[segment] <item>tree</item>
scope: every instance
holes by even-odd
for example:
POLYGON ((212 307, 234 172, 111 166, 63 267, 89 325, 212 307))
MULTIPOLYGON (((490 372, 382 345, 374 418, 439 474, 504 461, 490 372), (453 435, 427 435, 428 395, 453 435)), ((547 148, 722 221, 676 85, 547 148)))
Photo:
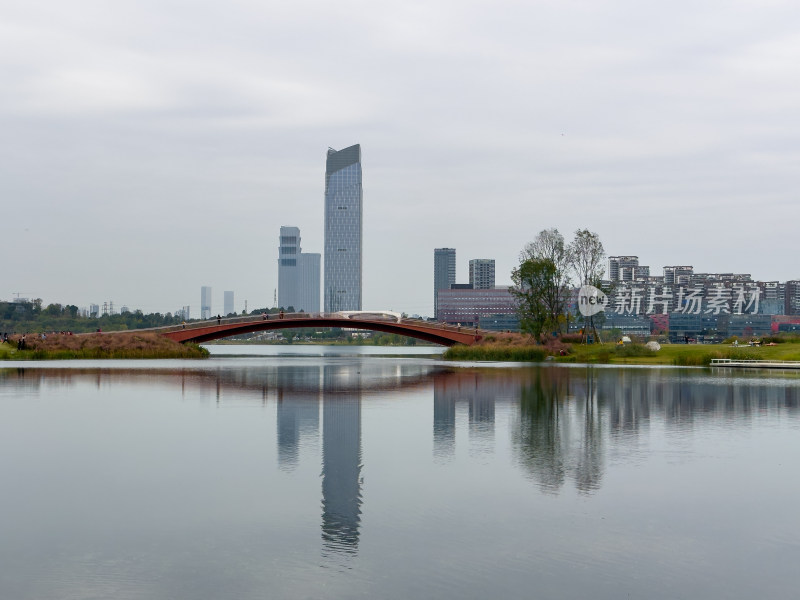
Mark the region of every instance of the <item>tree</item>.
POLYGON ((534 240, 526 245, 520 256, 521 260, 532 259, 547 259, 551 261, 561 276, 566 277, 571 263, 569 253, 569 247, 565 245, 564 238, 556 228, 551 228, 540 231, 534 240))
MULTIPOLYGON (((593 285, 599 288, 604 272, 603 260, 605 253, 602 243, 597 234, 586 229, 575 231, 575 236, 569 247, 569 254, 571 266, 577 277, 579 285, 593 285)), ((593 334, 594 338, 598 338, 595 319, 604 320, 604 316, 583 317, 584 324, 583 333, 587 340, 589 331, 593 334)))
POLYGON ((571 266, 577 276, 579 285, 598 285, 604 274, 603 261, 605 257, 605 253, 602 242, 597 234, 586 229, 575 231, 575 237, 568 249, 571 266))
POLYGON ((557 269, 551 260, 529 258, 521 263, 519 267, 514 269, 511 276, 515 286, 511 290, 518 300, 518 312, 520 316, 520 328, 538 339, 545 330, 558 324, 558 316, 553 308, 559 304, 560 291, 557 280, 557 269))
MULTIPOLYGON (((539 280, 545 275, 551 279, 545 284, 540 281, 536 281, 545 291, 541 298, 545 305, 547 313, 547 326, 554 329, 560 329, 563 322, 570 294, 570 281, 569 274, 572 261, 569 247, 565 244, 563 236, 554 228, 540 231, 534 240, 526 245, 520 256, 521 261, 519 276, 523 279, 527 276, 532 276, 534 280, 539 280), (521 268, 529 261, 533 261, 525 269, 521 268)), ((534 293, 539 296, 539 291, 534 293)), ((518 286, 524 293, 524 289, 518 286)))

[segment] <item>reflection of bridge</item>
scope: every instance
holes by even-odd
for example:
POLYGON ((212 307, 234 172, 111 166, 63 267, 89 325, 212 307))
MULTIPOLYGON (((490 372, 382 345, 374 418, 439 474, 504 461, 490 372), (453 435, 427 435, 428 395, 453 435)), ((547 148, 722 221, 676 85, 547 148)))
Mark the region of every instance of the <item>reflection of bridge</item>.
POLYGON ((329 328, 334 327, 354 329, 363 329, 412 337, 441 345, 451 346, 457 343, 471 345, 482 338, 486 332, 478 329, 455 326, 415 319, 396 317, 391 313, 379 312, 370 312, 358 313, 312 313, 268 314, 216 319, 206 321, 189 323, 184 326, 175 326, 152 329, 175 341, 201 343, 221 338, 261 331, 296 328, 329 328))

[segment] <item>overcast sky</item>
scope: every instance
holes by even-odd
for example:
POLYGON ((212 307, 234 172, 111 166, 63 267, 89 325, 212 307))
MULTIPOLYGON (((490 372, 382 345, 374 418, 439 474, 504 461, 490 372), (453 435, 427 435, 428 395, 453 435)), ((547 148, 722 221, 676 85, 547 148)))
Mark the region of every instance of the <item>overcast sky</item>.
POLYGON ((664 265, 691 264, 700 272, 746 272, 761 280, 799 279, 798 242, 800 171, 800 5, 795 1, 648 1, 406 2, 399 3, 236 0, 206 4, 188 0, 0 1, 0 191, 4 256, 0 277, 0 300, 19 295, 81 306, 105 301, 163 313, 189 304, 199 317, 200 285, 213 286, 213 312, 222 312, 222 290, 235 290, 237 311, 272 305, 280 225, 300 226, 304 252, 323 252, 324 162, 327 148, 362 144, 364 193, 364 307, 430 314, 433 301, 433 248, 456 247, 459 281, 466 281, 469 258, 496 258, 498 284, 508 283, 522 247, 542 229, 556 226, 568 239, 578 227, 598 232, 608 254, 635 254, 658 275, 664 265))

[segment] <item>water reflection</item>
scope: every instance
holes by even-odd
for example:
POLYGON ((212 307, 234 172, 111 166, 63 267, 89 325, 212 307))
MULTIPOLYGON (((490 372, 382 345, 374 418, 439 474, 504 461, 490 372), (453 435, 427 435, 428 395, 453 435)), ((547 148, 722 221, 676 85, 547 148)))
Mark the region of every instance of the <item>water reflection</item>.
MULTIPOLYGON (((760 419, 796 415, 800 398, 797 374, 751 373, 716 376, 702 370, 536 367, 520 369, 453 369, 432 363, 360 358, 343 361, 298 360, 251 367, 231 363, 216 367, 170 369, 16 369, 0 371, 0 398, 45 395, 57 389, 87 383, 99 390, 115 390, 127 385, 139 394, 148 387, 176 391, 182 399, 222 409, 229 405, 274 407, 276 423, 264 434, 276 452, 278 469, 300 478, 300 458, 322 465, 315 500, 321 503, 312 516, 315 538, 325 556, 357 558, 362 537, 364 501, 363 471, 371 456, 363 451, 362 415, 382 392, 420 392, 427 411, 413 416, 424 421, 424 436, 431 441, 434 461, 441 462, 501 460, 532 483, 532 487, 552 496, 572 487, 586 498, 607 484, 613 465, 636 460, 656 429, 690 438, 694 432, 714 427, 744 428, 760 419), (469 452, 458 452, 462 439, 469 452)), ((414 465, 422 473, 426 466, 414 465)))
POLYGON ((491 452, 494 448, 495 426, 495 408, 497 403, 517 399, 520 384, 516 377, 509 378, 492 370, 475 371, 467 370, 439 371, 433 375, 433 452, 437 459, 448 459, 454 456, 456 441, 456 423, 457 407, 464 407, 467 415, 470 449, 473 455, 478 455, 491 452))
POLYGON ((358 547, 362 498, 361 493, 361 401, 360 378, 349 369, 339 367, 325 366, 323 374, 323 404, 322 537, 325 551, 355 553, 358 547))
POLYGON ((598 412, 594 369, 588 369, 582 378, 577 370, 544 369, 530 381, 520 387, 519 413, 511 433, 516 456, 521 465, 545 492, 557 492, 568 478, 572 479, 580 492, 589 493, 599 488, 603 473, 603 421, 598 412))
POLYGON ((299 458, 299 450, 317 438, 319 430, 319 415, 320 391, 303 385, 305 381, 319 381, 321 374, 321 367, 312 367, 308 369, 288 369, 278 374, 276 385, 277 405, 277 435, 278 461, 281 469, 290 472, 296 468, 299 458))

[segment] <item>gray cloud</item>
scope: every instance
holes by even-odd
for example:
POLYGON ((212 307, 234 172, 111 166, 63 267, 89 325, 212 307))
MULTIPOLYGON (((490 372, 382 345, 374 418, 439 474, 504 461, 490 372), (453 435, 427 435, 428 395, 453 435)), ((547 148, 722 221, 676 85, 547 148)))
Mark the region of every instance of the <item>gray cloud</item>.
POLYGON ((794 259, 799 124, 795 115, 800 93, 794 66, 800 62, 799 9, 792 3, 494 2, 446 2, 384 6, 361 2, 234 2, 209 7, 186 2, 27 2, 4 3, 0 25, 0 185, 9 260, 5 261, 0 298, 14 293, 79 304, 109 300, 149 310, 171 311, 187 303, 198 309, 200 284, 213 285, 220 306, 222 289, 235 289, 238 308, 270 305, 277 281, 276 256, 279 225, 299 225, 305 251, 321 251, 325 148, 361 143, 365 160, 365 306, 429 313, 432 303, 432 248, 457 247, 461 280, 469 258, 496 258, 500 284, 516 262, 519 250, 542 228, 556 226, 566 235, 583 226, 599 232, 610 254, 635 253, 656 272, 665 264, 693 264, 699 271, 743 271, 761 279, 800 278, 794 259))

